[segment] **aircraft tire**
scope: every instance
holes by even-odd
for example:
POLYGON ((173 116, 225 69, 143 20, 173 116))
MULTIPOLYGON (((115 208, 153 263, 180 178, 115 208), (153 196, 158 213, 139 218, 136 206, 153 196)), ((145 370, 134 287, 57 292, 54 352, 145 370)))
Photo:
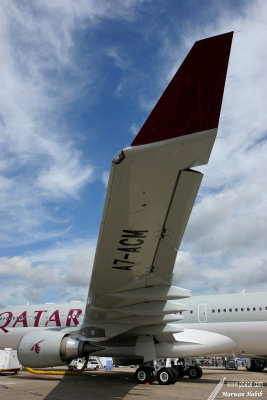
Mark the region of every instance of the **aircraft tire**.
POLYGON ((153 368, 151 367, 139 367, 136 371, 134 377, 135 377, 135 381, 140 384, 152 383, 154 379, 153 374, 153 368))
POLYGON ((255 359, 253 359, 252 358, 250 367, 246 367, 247 370, 251 372, 262 372, 266 366, 267 365, 266 361, 255 359))
POLYGON ((190 366, 188 370, 188 375, 190 379, 197 379, 201 377, 203 373, 201 368, 200 367, 196 365, 197 366, 190 366))
POLYGON ((157 379, 160 385, 167 385, 172 384, 176 382, 175 373, 173 370, 173 368, 168 368, 162 367, 157 373, 157 379))

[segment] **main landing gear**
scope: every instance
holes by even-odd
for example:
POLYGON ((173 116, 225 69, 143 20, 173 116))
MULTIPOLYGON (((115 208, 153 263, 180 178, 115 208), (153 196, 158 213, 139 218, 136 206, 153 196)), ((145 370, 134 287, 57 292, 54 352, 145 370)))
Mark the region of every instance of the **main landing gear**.
POLYGON ((266 360, 254 359, 246 359, 245 365, 247 370, 253 372, 260 372, 264 370, 266 368, 267 364, 266 360))
POLYGON ((138 368, 135 373, 135 381, 140 384, 152 383, 156 380, 162 385, 174 384, 178 379, 183 377, 187 375, 192 379, 199 379, 202 375, 202 370, 199 366, 193 365, 189 365, 185 366, 181 365, 174 365, 171 367, 163 367, 157 370, 157 369, 151 366, 147 366, 143 365, 138 368))

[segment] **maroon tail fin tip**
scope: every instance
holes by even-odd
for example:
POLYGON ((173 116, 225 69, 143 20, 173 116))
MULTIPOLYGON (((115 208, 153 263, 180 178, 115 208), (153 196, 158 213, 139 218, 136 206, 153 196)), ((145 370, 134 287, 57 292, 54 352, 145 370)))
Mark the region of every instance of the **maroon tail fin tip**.
POLYGON ((224 34, 201 40, 196 42, 178 70, 132 143, 132 146, 142 145, 186 135, 218 127, 220 113, 226 76, 232 40, 233 36, 233 32, 229 32, 224 34))

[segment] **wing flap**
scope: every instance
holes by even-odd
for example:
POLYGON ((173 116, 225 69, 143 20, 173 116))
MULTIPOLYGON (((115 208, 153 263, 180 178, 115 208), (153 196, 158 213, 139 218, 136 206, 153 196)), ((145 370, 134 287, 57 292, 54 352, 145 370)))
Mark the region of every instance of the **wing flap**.
POLYGON ((179 247, 192 209, 202 180, 203 175, 198 172, 190 170, 180 171, 177 181, 170 206, 156 252, 152 267, 152 270, 160 277, 168 282, 171 281, 173 268, 179 247), (162 268, 163 264, 166 268, 162 268))

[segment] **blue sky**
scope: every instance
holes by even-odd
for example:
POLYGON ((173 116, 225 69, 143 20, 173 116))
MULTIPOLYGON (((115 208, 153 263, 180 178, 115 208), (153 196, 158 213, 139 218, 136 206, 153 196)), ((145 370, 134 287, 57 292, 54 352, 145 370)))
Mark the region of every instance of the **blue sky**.
POLYGON ((160 0, 118 0, 108 1, 56 0, 52 2, 20 1, 3 1, 0 5, 0 49, 1 53, 0 76, 0 155, 0 266, 1 304, 22 304, 28 302, 61 301, 86 298, 104 200, 108 173, 112 157, 120 149, 129 145, 176 70, 196 40, 232 30, 241 32, 235 33, 224 98, 219 134, 208 166, 199 169, 206 174, 176 262, 174 283, 199 293, 232 292, 242 290, 266 290, 267 272, 267 257, 266 244, 267 232, 266 165, 267 76, 266 21, 267 5, 264 1, 160 0))

